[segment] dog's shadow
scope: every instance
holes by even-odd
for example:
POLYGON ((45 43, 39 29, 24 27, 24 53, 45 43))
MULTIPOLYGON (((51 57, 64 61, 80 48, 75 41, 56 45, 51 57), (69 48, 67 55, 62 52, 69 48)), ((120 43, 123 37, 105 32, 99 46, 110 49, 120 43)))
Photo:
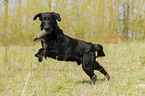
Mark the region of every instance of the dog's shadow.
MULTIPOLYGON (((86 81, 88 80, 84 80, 82 81, 78 81, 75 83, 80 84, 90 84, 90 80, 86 81)), ((97 79, 96 84, 98 82, 102 82, 106 81, 105 77, 104 79, 97 79)))

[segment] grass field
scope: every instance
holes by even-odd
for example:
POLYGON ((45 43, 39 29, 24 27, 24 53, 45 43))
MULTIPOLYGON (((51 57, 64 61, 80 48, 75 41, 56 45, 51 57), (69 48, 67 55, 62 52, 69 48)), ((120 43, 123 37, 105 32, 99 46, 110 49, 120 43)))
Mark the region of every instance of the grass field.
POLYGON ((39 45, 29 46, 12 46, 7 48, 7 57, 4 47, 0 47, 0 84, 0 95, 3 96, 145 96, 145 43, 141 42, 136 42, 132 43, 128 43, 110 44, 103 44, 105 53, 106 53, 106 57, 97 59, 110 75, 112 80, 107 81, 103 75, 99 72, 95 71, 98 77, 98 79, 95 85, 90 85, 89 83, 90 79, 89 78, 82 69, 80 65, 79 67, 75 62, 69 62, 57 61, 49 58, 41 63, 38 63, 37 58, 34 57, 34 54, 38 51, 39 45))

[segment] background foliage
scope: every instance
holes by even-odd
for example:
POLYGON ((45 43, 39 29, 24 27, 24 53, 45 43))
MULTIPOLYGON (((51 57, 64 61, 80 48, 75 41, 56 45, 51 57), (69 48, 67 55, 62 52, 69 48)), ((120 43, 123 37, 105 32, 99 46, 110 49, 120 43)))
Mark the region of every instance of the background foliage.
POLYGON ((145 49, 144 39, 145 35, 145 14, 145 0, 0 0, 0 67, 0 96, 57 96, 96 96, 96 94, 99 96, 145 96, 145 49), (77 64, 71 64, 75 62, 62 62, 52 59, 44 60, 41 65, 34 56, 34 55, 39 49, 40 42, 36 43, 33 42, 33 39, 40 30, 40 20, 33 21, 33 17, 36 13, 51 11, 60 13, 62 20, 59 24, 64 33, 72 37, 88 41, 99 43, 103 43, 104 49, 106 54, 105 58, 96 58, 100 63, 107 71, 111 75, 111 79, 108 83, 105 79, 103 75, 95 71, 98 77, 98 79, 95 85, 90 85, 89 83, 90 79, 77 64), (30 45, 28 46, 20 46, 22 45, 30 45), (134 42, 128 42, 129 41, 136 41, 134 42))
POLYGON ((64 33, 68 35, 76 38, 85 40, 89 41, 102 42, 115 42, 115 43, 126 40, 133 40, 144 39, 145 35, 145 14, 144 16, 145 10, 145 1, 143 0, 0 0, 0 7, 1 5, 0 14, 0 35, 1 41, 0 43, 4 45, 13 44, 25 44, 32 43, 32 40, 36 34, 40 31, 39 26, 40 23, 38 19, 34 23, 32 19, 34 15, 40 12, 43 12, 52 11, 60 13, 62 20, 59 24, 64 33))

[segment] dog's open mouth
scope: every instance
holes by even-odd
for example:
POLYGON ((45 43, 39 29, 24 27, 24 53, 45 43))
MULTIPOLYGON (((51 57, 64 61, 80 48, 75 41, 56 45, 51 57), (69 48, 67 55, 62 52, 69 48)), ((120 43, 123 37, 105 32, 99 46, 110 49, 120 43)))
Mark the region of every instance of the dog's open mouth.
POLYGON ((42 30, 48 33, 46 34, 51 34, 51 31, 54 29, 52 28, 46 28, 42 30))

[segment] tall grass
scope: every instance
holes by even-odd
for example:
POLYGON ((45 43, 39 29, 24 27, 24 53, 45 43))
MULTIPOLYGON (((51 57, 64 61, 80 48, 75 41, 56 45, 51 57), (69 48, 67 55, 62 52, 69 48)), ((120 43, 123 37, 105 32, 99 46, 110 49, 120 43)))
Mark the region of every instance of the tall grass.
POLYGON ((145 51, 145 44, 141 42, 134 43, 130 43, 108 44, 104 44, 104 50, 106 54, 106 58, 99 58, 97 59, 100 63, 107 71, 111 75, 111 80, 107 82, 103 75, 96 71, 95 72, 97 75, 98 79, 95 85, 90 85, 89 83, 90 79, 84 72, 81 67, 74 62, 68 62, 58 61, 48 58, 48 60, 44 60, 42 63, 38 63, 37 58, 34 57, 34 55, 37 51, 40 45, 28 46, 9 46, 7 52, 8 52, 7 59, 9 60, 5 61, 5 56, 4 47, 0 47, 0 79, 0 95, 3 96, 136 96, 145 96, 145 55, 144 57, 145 51))

